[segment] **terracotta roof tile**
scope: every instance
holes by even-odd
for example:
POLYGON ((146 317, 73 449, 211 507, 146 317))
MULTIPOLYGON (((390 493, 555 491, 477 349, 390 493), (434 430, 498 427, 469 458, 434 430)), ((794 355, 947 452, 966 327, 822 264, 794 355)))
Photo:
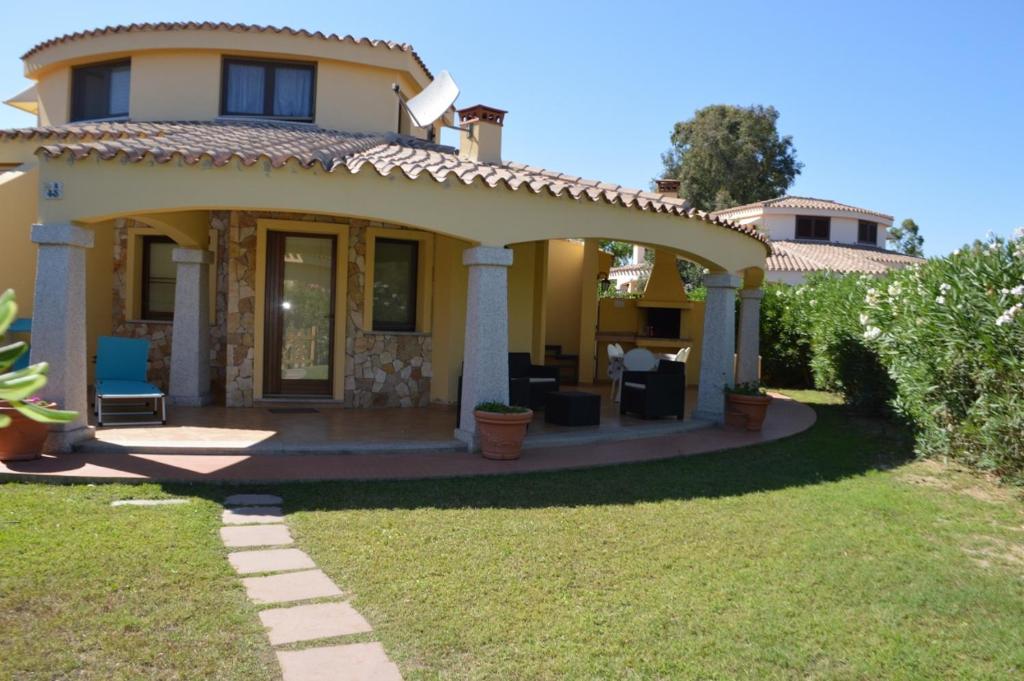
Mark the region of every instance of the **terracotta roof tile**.
MULTIPOLYGON (((840 273, 857 273, 878 274, 923 262, 924 259, 883 249, 860 245, 783 240, 771 242, 773 252, 767 261, 767 271, 772 272, 782 271, 799 272, 829 271, 840 273)), ((644 263, 610 268, 610 275, 637 276, 649 274, 652 265, 644 263)))
POLYGON ((739 232, 759 241, 769 249, 767 236, 755 229, 695 210, 683 200, 590 180, 572 179, 555 172, 516 163, 497 165, 473 162, 460 158, 455 149, 392 133, 353 133, 330 130, 307 124, 251 120, 222 120, 205 122, 99 122, 0 131, 0 139, 39 141, 37 152, 56 158, 66 155, 79 159, 94 155, 105 160, 120 158, 134 163, 149 158, 162 163, 178 158, 191 166, 205 161, 221 167, 235 160, 247 166, 262 162, 278 169, 292 160, 308 168, 318 166, 330 173, 343 168, 354 174, 368 166, 385 176, 397 169, 412 180, 426 174, 441 184, 454 178, 467 185, 478 181, 492 188, 503 186, 514 191, 525 187, 531 192, 599 201, 626 207, 696 219, 739 232))
POLYGON ((864 214, 893 221, 893 217, 886 214, 857 207, 831 200, 808 197, 790 196, 788 195, 776 198, 712 212, 712 215, 719 216, 733 217, 737 214, 759 208, 785 208, 819 210, 833 210, 864 214))
POLYGON ((767 260, 767 271, 794 271, 798 272, 829 271, 843 273, 855 272, 877 274, 923 262, 924 259, 874 247, 849 244, 828 243, 783 240, 772 241, 773 253, 767 260))
POLYGON ((241 32, 286 34, 335 42, 342 42, 373 47, 379 47, 409 53, 430 79, 434 78, 411 44, 346 35, 342 36, 332 33, 328 34, 318 31, 312 32, 304 29, 240 23, 218 22, 192 22, 166 22, 138 23, 110 26, 76 32, 53 38, 37 44, 21 56, 23 60, 47 48, 63 43, 99 36, 119 33, 198 30, 211 30, 241 32))

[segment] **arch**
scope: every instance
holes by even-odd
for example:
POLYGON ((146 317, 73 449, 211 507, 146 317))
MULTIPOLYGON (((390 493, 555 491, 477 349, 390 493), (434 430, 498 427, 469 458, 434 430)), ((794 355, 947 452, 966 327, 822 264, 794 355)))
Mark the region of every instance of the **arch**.
POLYGON ((328 173, 318 168, 306 169, 294 163, 274 170, 267 162, 246 166, 236 162, 219 168, 206 164, 188 165, 178 159, 161 165, 148 159, 136 164, 90 158, 74 161, 66 157, 51 159, 43 156, 40 163, 40 182, 63 181, 66 197, 60 202, 42 202, 39 215, 44 222, 91 222, 143 215, 184 231, 189 219, 173 220, 161 216, 211 210, 242 210, 320 214, 378 221, 445 234, 477 244, 503 246, 516 243, 571 238, 603 238, 640 243, 670 249, 715 271, 737 272, 751 267, 763 268, 767 254, 764 244, 742 233, 704 221, 544 193, 534 194, 527 189, 490 188, 481 181, 468 185, 450 179, 440 183, 427 176, 412 180, 399 173, 382 176, 371 170, 328 173))

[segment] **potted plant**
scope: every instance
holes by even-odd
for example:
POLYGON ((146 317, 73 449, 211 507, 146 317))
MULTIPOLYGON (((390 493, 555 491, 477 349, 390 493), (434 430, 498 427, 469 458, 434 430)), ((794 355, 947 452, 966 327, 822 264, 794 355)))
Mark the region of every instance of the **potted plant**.
POLYGON ((519 458, 527 427, 533 416, 532 410, 524 407, 512 406, 499 402, 484 402, 476 405, 474 412, 482 453, 485 458, 497 460, 510 460, 519 458))
POLYGON ((728 424, 743 427, 751 431, 760 431, 765 417, 767 408, 772 399, 760 385, 757 381, 741 383, 731 387, 726 386, 726 416, 728 424))
MULTIPOLYGON (((21 341, 0 347, 0 461, 21 460, 35 458, 41 454, 48 432, 47 424, 69 422, 78 416, 76 412, 56 410, 56 404, 33 397, 34 393, 46 384, 47 363, 40 363, 15 371, 9 371, 17 359, 28 350, 27 344, 21 341)), ((8 289, 0 297, 0 338, 4 335, 17 314, 14 292, 8 289)))

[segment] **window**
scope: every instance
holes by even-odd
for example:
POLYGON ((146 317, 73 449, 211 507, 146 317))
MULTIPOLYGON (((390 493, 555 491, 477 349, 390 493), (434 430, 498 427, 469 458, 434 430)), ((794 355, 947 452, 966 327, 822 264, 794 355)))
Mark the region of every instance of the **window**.
POLYGON ((796 238, 801 239, 830 240, 830 218, 826 217, 797 216, 796 221, 796 238))
POLYGON ((315 65, 307 63, 262 61, 241 59, 223 59, 221 114, 233 116, 257 116, 299 121, 312 121, 314 116, 315 84, 315 65))
POLYGON ((130 74, 130 61, 120 61, 109 63, 84 66, 74 68, 72 73, 71 120, 77 121, 124 117, 129 115, 130 74))
POLYGON ((162 236, 143 236, 142 241, 142 260, 141 315, 144 320, 169 320, 173 318, 176 281, 176 266, 172 259, 172 251, 177 245, 172 239, 162 236))
POLYGON ((373 294, 373 315, 372 326, 374 331, 398 331, 411 332, 416 330, 418 261, 419 257, 419 241, 377 238, 375 242, 374 253, 373 294))
POLYGON ((859 221, 858 230, 858 243, 877 245, 877 238, 878 224, 875 222, 865 221, 859 221))

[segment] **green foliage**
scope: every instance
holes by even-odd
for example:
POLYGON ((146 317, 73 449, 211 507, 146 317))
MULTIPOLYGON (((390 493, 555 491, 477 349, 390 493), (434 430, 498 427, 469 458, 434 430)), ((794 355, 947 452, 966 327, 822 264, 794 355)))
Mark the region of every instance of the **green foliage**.
POLYGON ((482 402, 476 405, 475 410, 489 413, 508 414, 521 414, 531 411, 524 407, 509 405, 501 402, 493 401, 487 402, 482 402))
POLYGON ((884 362, 898 390, 892 407, 915 426, 918 451, 926 455, 945 455, 1018 482, 1024 481, 1024 237, 1014 241, 994 240, 969 246, 944 259, 933 259, 920 267, 895 273, 881 286, 868 291, 863 318, 865 337, 884 362))
POLYGON ((671 138, 672 147, 662 155, 665 176, 681 180, 681 192, 697 209, 714 210, 781 196, 800 172, 802 164, 797 161, 791 136, 780 136, 776 125, 779 114, 775 107, 715 105, 699 109, 692 119, 676 123, 671 138))
POLYGON ((626 264, 630 260, 632 253, 633 245, 627 242, 607 240, 603 240, 599 242, 599 249, 613 256, 613 266, 618 267, 626 264))
POLYGON ((761 322, 760 335, 762 362, 762 378, 765 383, 773 386, 804 388, 813 386, 813 378, 810 371, 811 359, 809 335, 797 292, 800 288, 783 284, 766 284, 761 307, 761 322))
POLYGON ((924 257, 923 246, 924 240, 919 232, 920 228, 913 219, 908 218, 902 221, 900 226, 894 226, 889 228, 887 238, 889 242, 893 244, 893 249, 910 256, 924 257))
POLYGON ((881 277, 813 275, 805 285, 794 287, 768 286, 762 310, 763 379, 774 384, 782 384, 810 366, 815 386, 841 392, 847 403, 872 411, 890 410, 915 428, 917 453, 928 456, 947 456, 1015 482, 1024 482, 1024 234, 1013 241, 978 242, 951 255, 881 277))
MULTIPOLYGON (((8 371, 17 359, 29 349, 24 342, 19 342, 0 347, 0 401, 9 405, 28 418, 45 423, 59 423, 70 422, 77 416, 77 412, 56 410, 48 406, 31 400, 32 396, 46 384, 46 374, 48 370, 48 363, 39 363, 14 372, 8 371)), ((18 314, 14 291, 9 289, 0 295, 0 338, 4 335, 18 314)), ((0 413, 0 428, 8 426, 11 420, 8 416, 0 413)))
POLYGON ((725 392, 731 394, 747 396, 764 396, 768 393, 761 387, 760 381, 750 381, 752 382, 738 383, 732 386, 726 385, 725 392))

